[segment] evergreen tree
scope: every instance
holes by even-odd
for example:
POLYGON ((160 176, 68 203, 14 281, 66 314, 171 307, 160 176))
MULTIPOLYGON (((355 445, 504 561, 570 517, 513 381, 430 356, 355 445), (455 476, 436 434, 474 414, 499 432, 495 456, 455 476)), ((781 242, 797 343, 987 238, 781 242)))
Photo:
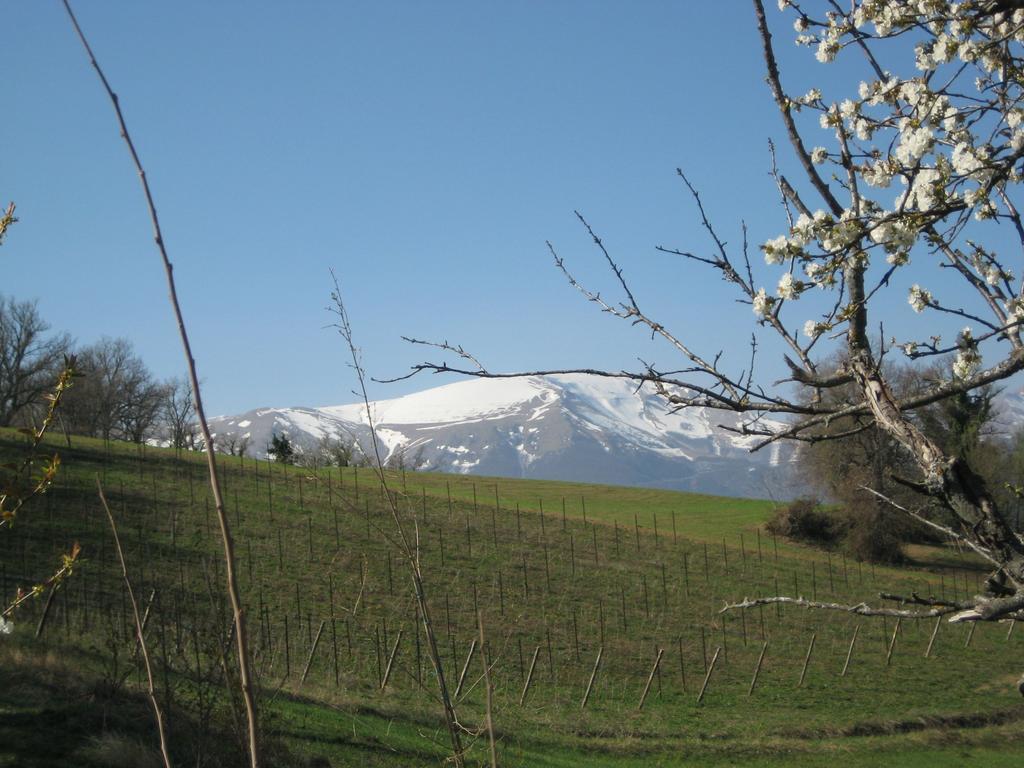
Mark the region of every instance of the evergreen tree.
POLYGON ((276 462, 286 464, 295 464, 295 450, 293 445, 286 434, 274 432, 267 450, 268 455, 272 456, 276 462))

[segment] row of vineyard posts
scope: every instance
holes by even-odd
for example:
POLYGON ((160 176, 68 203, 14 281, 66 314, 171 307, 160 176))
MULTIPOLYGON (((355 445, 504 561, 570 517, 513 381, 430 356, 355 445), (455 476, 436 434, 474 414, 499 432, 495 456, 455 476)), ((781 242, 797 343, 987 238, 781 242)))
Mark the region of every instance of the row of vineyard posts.
MULTIPOLYGON (((1012 632, 972 623, 966 628, 886 620, 863 623, 854 616, 761 606, 750 613, 719 614, 726 600, 782 593, 853 602, 875 593, 876 569, 838 553, 780 550, 779 541, 756 528, 717 543, 686 539, 676 513, 636 512, 631 525, 588 516, 583 496, 544 507, 544 499, 504 499, 498 484, 432 477, 430 489, 403 473, 393 473, 400 508, 414 525, 455 699, 477 705, 483 695, 476 616, 486 618, 489 670, 498 707, 496 718, 558 706, 609 709, 712 705, 717 691, 756 697, 759 690, 840 684, 845 677, 890 671, 911 658, 929 659, 965 651, 980 642, 1012 642, 1012 632)), ((233 457, 222 462, 224 490, 234 528, 257 668, 263 688, 281 685, 355 697, 397 697, 430 705, 423 678, 430 674, 407 579, 391 544, 382 490, 374 475, 358 468, 304 469, 233 457)), ((37 547, 61 548, 61 531, 81 534, 84 562, 76 577, 34 609, 38 633, 74 641, 99 634, 121 645, 122 664, 135 665, 134 632, 92 479, 98 472, 117 515, 138 595, 145 597, 144 625, 160 671, 164 699, 172 699, 177 677, 198 675, 231 657, 230 614, 216 588, 221 579, 208 490, 192 456, 173 458, 140 448, 135 462, 113 461, 108 452, 99 467, 68 461, 58 483, 43 499, 35 523, 1 542, 0 592, 31 582, 37 547)), ((926 581, 918 573, 911 590, 954 599, 977 587, 977 572, 964 569, 926 581)))

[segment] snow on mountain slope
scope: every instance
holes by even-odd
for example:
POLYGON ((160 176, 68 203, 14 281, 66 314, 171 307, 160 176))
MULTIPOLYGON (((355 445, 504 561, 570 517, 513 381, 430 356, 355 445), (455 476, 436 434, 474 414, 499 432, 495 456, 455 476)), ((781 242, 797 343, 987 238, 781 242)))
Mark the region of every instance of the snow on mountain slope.
MULTIPOLYGON (((370 403, 378 438, 386 459, 406 466, 437 471, 652 486, 745 496, 787 496, 792 494, 788 465, 793 448, 780 444, 751 455, 752 440, 729 432, 718 425, 737 426, 738 415, 693 408, 672 412, 655 392, 624 379, 569 374, 552 376, 460 381, 398 398, 370 403)), ((366 411, 362 403, 318 408, 266 408, 210 421, 217 440, 248 440, 250 454, 263 455, 274 431, 286 434, 302 451, 314 451, 324 437, 358 443, 364 452, 372 451, 366 411)))
MULTIPOLYGON (((372 407, 375 423, 418 425, 461 423, 499 418, 521 410, 523 404, 537 400, 542 405, 550 401, 551 391, 538 376, 506 379, 476 379, 445 385, 396 399, 373 402, 372 407)), ((364 405, 360 403, 318 409, 323 413, 346 421, 367 424, 367 415, 364 405)))

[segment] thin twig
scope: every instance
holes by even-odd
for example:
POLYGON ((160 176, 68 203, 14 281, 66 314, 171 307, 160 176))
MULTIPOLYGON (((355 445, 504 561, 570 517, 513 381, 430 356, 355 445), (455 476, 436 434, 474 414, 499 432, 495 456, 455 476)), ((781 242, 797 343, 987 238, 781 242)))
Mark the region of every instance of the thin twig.
POLYGON ((373 466, 390 511, 397 533, 399 550, 409 566, 421 622, 427 642, 428 657, 434 669, 453 752, 451 759, 455 768, 464 768, 464 749, 461 742, 458 720, 447 684, 430 612, 420 566, 418 545, 411 542, 403 525, 395 499, 388 486, 371 406, 366 386, 366 378, 337 277, 332 269, 331 274, 334 287, 331 297, 334 304, 331 310, 339 319, 334 325, 347 345, 351 358, 351 366, 356 375, 368 423, 375 461, 373 466))
POLYGON ((137 646, 140 649, 147 677, 147 693, 153 709, 159 736, 161 753, 165 768, 172 768, 169 754, 163 714, 156 697, 152 668, 137 602, 127 568, 115 521, 104 494, 101 482, 97 476, 96 480, 99 497, 109 522, 122 571, 122 575, 132 609, 136 632, 137 646))
POLYGON ((254 696, 244 610, 235 570, 234 545, 221 491, 212 438, 204 410, 198 376, 182 312, 178 300, 172 265, 166 250, 159 219, 146 174, 129 132, 116 94, 111 87, 92 50, 67 0, 62 1, 75 30, 112 104, 120 129, 121 136, 128 149, 141 183, 149 214, 154 238, 164 269, 171 303, 187 365, 197 418, 205 444, 210 483, 223 543, 227 589, 233 610, 241 690, 247 717, 250 760, 250 768, 259 768, 260 762, 258 742, 256 701, 254 696))

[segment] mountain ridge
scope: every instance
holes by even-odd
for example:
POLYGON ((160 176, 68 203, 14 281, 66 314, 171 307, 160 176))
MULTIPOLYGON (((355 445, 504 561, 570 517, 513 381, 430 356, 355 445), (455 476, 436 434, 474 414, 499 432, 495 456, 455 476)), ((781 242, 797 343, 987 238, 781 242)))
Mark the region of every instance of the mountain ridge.
MULTIPOLYGON (((749 452, 757 438, 727 431, 738 426, 740 415, 701 408, 671 409, 659 394, 628 379, 562 374, 501 379, 471 379, 449 383, 397 398, 370 402, 384 461, 432 471, 634 485, 749 497, 791 497, 794 493, 790 465, 796 450, 792 446, 778 442, 756 453, 749 452)), ((251 450, 263 457, 274 432, 285 434, 300 452, 315 451, 324 438, 356 443, 364 454, 373 452, 365 405, 349 404, 318 407, 258 408, 233 416, 220 416, 209 420, 215 440, 248 441, 251 450)))

